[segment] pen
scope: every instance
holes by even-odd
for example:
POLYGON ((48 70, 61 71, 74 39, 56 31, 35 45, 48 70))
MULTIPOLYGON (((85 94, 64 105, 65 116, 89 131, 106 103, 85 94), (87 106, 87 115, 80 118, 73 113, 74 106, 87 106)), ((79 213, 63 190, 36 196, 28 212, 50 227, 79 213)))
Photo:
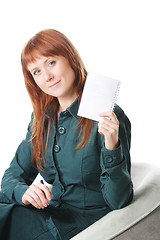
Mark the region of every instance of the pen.
MULTIPOLYGON (((44 184, 44 181, 42 180, 39 181, 41 182, 39 183, 44 184)), ((49 205, 49 200, 47 200, 47 205, 49 205)))
POLYGON ((43 180, 40 180, 40 183, 43 184, 44 184, 43 180))

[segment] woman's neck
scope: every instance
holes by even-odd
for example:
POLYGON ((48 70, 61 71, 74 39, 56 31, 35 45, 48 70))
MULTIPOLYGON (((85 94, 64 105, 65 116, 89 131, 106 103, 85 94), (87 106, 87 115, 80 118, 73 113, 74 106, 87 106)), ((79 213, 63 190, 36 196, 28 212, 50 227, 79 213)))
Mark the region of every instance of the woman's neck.
POLYGON ((59 120, 59 116, 60 112, 62 112, 66 110, 75 100, 78 96, 77 95, 76 93, 73 97, 67 99, 65 98, 66 99, 60 98, 58 98, 59 105, 58 114, 58 118, 59 120))
POLYGON ((67 98, 64 99, 60 98, 62 99, 58 99, 59 103, 59 112, 62 112, 66 110, 75 100, 78 96, 77 95, 76 93, 72 98, 66 99, 67 98))

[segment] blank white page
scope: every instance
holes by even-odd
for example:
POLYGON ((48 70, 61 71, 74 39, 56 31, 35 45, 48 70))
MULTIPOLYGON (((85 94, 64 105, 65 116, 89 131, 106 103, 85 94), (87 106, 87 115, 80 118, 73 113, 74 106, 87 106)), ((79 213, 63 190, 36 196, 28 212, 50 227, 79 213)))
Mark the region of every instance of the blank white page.
POLYGON ((113 110, 120 86, 120 81, 115 79, 100 75, 96 73, 88 73, 87 76, 82 96, 78 112, 78 116, 80 116, 94 120, 99 121, 100 119, 99 114, 106 111, 113 111, 113 110))

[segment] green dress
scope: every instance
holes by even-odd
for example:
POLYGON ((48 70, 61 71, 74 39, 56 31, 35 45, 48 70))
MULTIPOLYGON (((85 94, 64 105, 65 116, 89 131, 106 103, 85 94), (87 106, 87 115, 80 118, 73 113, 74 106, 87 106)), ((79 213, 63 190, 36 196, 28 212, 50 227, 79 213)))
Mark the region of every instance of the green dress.
MULTIPOLYGON (((5 172, 2 181, 0 196, 0 240, 40 240, 44 239, 51 240, 65 240, 69 239, 111 211, 125 206, 132 200, 133 194, 133 187, 130 174, 130 151, 131 128, 130 122, 122 109, 116 104, 114 111, 120 123, 119 130, 119 147, 113 150, 109 150, 104 147, 104 136, 99 134, 97 130, 99 122, 93 121, 93 127, 92 134, 87 144, 81 149, 75 150, 79 140, 77 139, 79 132, 76 128, 78 121, 77 113, 79 105, 77 98, 68 109, 61 113, 57 124, 56 137, 55 134, 54 120, 52 119, 45 162, 43 163, 44 171, 32 165, 31 150, 31 144, 30 140, 33 115, 30 122, 25 140, 21 142, 9 167, 5 172), (22 196, 34 180, 39 172, 46 182, 52 184, 52 199, 49 206, 44 209, 37 209, 30 205, 26 207, 22 202, 22 196)), ((45 128, 47 129, 49 117, 46 112, 45 119, 45 128)))

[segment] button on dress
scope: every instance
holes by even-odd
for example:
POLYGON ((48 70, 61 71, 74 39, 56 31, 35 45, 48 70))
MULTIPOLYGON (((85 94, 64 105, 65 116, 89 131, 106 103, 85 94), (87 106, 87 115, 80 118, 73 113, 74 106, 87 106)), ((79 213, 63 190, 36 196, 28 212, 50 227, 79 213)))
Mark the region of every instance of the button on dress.
MULTIPOLYGON (((5 172, 2 180, 0 196, 0 239, 3 240, 40 240, 44 239, 51 240, 68 240, 111 211, 125 206, 132 200, 133 194, 133 187, 130 174, 130 152, 131 126, 128 118, 120 107, 116 105, 114 111, 119 121, 119 146, 113 150, 109 150, 104 147, 104 137, 98 133, 98 122, 93 121, 93 127, 90 139, 82 149, 76 150, 75 149, 79 142, 78 136, 80 131, 75 129, 78 123, 78 118, 77 114, 79 105, 77 98, 68 109, 60 113, 59 119, 57 125, 56 134, 54 121, 52 118, 47 150, 43 164, 44 171, 41 171, 37 166, 33 166, 31 155, 31 142, 29 141, 31 136, 31 129, 33 118, 33 113, 28 129, 26 137, 19 146, 9 167, 5 172), (52 185, 51 194, 52 192, 52 198, 47 208, 39 210, 30 205, 26 206, 22 203, 22 196, 35 179, 39 172, 45 181, 52 185)), ((48 128, 48 113, 46 113, 45 127, 48 128)))

